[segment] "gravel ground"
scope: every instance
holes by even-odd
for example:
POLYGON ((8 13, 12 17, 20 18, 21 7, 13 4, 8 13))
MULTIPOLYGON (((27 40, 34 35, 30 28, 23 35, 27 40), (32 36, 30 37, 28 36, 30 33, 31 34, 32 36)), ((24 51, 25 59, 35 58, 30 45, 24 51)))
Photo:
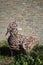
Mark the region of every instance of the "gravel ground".
POLYGON ((37 37, 42 43, 43 41, 43 0, 0 0, 0 41, 3 40, 5 40, 6 39, 5 34, 7 27, 9 23, 9 22, 13 22, 16 18, 17 23, 20 28, 22 28, 22 30, 18 32, 25 35, 29 35, 30 36, 31 35, 37 37))

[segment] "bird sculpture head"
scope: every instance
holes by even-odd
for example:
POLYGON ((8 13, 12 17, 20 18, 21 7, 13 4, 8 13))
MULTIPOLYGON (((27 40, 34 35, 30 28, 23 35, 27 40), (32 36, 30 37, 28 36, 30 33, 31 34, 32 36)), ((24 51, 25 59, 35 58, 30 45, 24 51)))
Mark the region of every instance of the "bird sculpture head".
POLYGON ((9 35, 17 35, 18 33, 17 24, 15 20, 14 22, 12 22, 8 25, 6 35, 9 33, 11 34, 9 35))

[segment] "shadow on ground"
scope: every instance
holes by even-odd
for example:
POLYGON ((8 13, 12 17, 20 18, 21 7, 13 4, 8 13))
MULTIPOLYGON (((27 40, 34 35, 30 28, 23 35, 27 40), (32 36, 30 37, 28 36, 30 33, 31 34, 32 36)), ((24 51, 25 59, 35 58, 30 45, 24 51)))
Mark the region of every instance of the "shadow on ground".
MULTIPOLYGON (((0 55, 3 56, 11 56, 11 52, 9 48, 9 47, 2 46, 1 48, 0 46, 0 55)), ((22 50, 18 51, 17 50, 13 50, 13 54, 14 56, 18 55, 22 53, 22 54, 26 54, 26 53, 23 48, 22 50)))

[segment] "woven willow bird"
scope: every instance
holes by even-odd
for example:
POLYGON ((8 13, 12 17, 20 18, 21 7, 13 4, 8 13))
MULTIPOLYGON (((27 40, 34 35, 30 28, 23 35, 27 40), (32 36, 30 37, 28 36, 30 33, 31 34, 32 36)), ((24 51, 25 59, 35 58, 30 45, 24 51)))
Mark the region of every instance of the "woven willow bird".
MULTIPOLYGON (((28 36, 23 36, 25 35, 18 34, 18 27, 16 21, 15 22, 11 22, 8 27, 7 30, 6 36, 7 35, 9 31, 10 36, 8 38, 9 48, 12 50, 20 50, 20 46, 22 46, 25 51, 28 52, 37 44, 37 41, 35 37, 34 39, 31 35, 30 37, 28 36)), ((11 53, 12 53, 12 52, 11 51, 11 53)))

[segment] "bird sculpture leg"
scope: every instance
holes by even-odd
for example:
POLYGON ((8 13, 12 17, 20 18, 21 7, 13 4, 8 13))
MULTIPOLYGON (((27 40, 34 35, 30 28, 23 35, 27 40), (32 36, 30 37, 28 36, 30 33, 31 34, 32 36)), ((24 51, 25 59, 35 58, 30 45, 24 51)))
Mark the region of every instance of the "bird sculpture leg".
POLYGON ((10 49, 11 56, 13 56, 13 51, 14 50, 10 49))

